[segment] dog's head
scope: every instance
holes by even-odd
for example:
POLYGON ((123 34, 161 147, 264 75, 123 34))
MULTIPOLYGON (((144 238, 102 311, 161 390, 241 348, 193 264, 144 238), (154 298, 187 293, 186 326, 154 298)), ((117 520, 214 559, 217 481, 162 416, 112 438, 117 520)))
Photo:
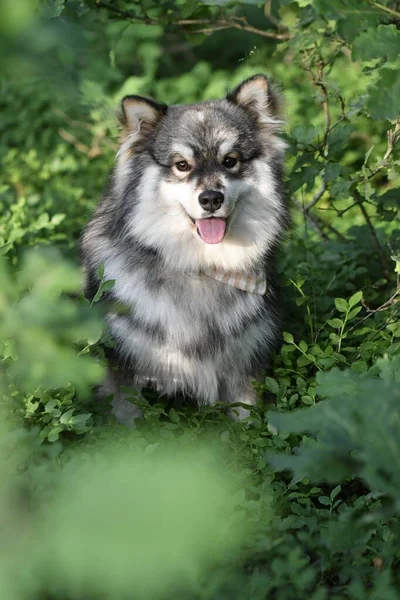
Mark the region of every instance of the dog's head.
POLYGON ((124 203, 132 203, 132 211, 127 221, 129 233, 143 244, 157 249, 169 261, 180 267, 199 268, 206 265, 230 269, 244 268, 258 261, 277 240, 285 226, 286 208, 282 196, 281 169, 284 145, 277 135, 281 122, 278 115, 278 99, 265 76, 257 75, 242 83, 224 99, 191 105, 167 106, 142 97, 128 96, 122 102, 121 120, 124 128, 123 139, 115 175, 115 187, 124 203))

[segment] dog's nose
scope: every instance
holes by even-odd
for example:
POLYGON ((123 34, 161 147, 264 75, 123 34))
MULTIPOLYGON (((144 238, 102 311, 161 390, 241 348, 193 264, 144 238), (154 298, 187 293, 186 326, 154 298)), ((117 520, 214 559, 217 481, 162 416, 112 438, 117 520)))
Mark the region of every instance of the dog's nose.
POLYGON ((222 192, 213 190, 206 190, 199 194, 198 198, 199 202, 203 209, 209 212, 214 212, 218 210, 221 206, 224 200, 224 196, 222 192))

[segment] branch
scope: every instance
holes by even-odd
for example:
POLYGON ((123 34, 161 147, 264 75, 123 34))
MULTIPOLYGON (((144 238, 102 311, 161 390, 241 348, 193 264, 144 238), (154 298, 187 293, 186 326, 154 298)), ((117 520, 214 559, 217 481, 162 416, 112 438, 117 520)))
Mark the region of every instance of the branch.
POLYGON ((319 189, 314 195, 313 198, 303 209, 305 213, 308 213, 313 206, 318 203, 318 202, 321 198, 325 192, 327 188, 326 183, 324 180, 322 184, 320 191, 319 189))
POLYGON ((378 2, 374 0, 370 0, 372 5, 376 6, 375 7, 380 9, 398 18, 400 18, 400 12, 397 11, 386 6, 381 4, 378 2))
POLYGON ((387 163, 394 149, 395 144, 399 141, 400 137, 400 117, 395 123, 394 128, 387 131, 387 148, 382 161, 366 178, 364 178, 363 182, 366 182, 371 179, 383 168, 387 166, 387 163))
POLYGON ((394 148, 395 143, 397 142, 400 136, 400 118, 396 121, 394 129, 389 129, 387 132, 387 148, 386 152, 384 156, 384 160, 388 160, 392 153, 394 148))
POLYGON ((317 66, 317 77, 311 72, 313 81, 315 85, 321 88, 323 95, 324 99, 322 103, 325 121, 325 131, 323 140, 321 146, 323 151, 326 148, 328 135, 331 129, 331 122, 329 104, 329 96, 327 87, 323 80, 324 76, 324 69, 326 65, 320 60, 317 66))
POLYGON ((329 237, 325 232, 324 229, 325 228, 344 242, 347 239, 334 227, 316 214, 307 211, 307 207, 305 207, 298 201, 293 197, 292 199, 295 205, 300 209, 304 216, 309 222, 312 227, 317 231, 320 236, 324 241, 328 241, 329 237))
POLYGON ((293 201, 298 208, 303 214, 306 221, 308 220, 312 228, 315 229, 320 236, 324 241, 328 241, 329 239, 327 235, 323 230, 317 218, 312 214, 305 211, 301 203, 294 198, 293 197, 293 201))
POLYGON ((74 136, 62 128, 59 128, 58 133, 63 139, 72 145, 80 152, 89 156, 90 150, 90 148, 85 144, 81 142, 74 136))
MULTIPOLYGON (((164 23, 169 25, 188 26, 193 26, 200 25, 205 27, 198 29, 194 29, 191 33, 199 33, 203 32, 210 33, 221 30, 233 28, 266 37, 279 40, 289 40, 292 36, 288 33, 281 33, 263 30, 249 25, 245 18, 233 17, 230 19, 182 19, 174 22, 168 21, 164 23)), ((100 1, 96 5, 108 10, 125 19, 135 22, 144 23, 150 25, 162 25, 162 21, 148 17, 140 17, 130 12, 119 9, 104 2, 100 1)))
POLYGON ((383 249, 376 234, 375 229, 363 203, 363 199, 357 190, 355 190, 354 193, 356 201, 364 218, 369 229, 377 251, 381 264, 384 273, 386 277, 389 277, 389 273, 384 254, 383 249))
POLYGON ((265 15, 271 23, 277 27, 281 26, 280 25, 276 18, 272 15, 271 10, 271 8, 272 0, 268 0, 265 2, 264 9, 264 13, 265 15))
POLYGON ((397 287, 394 293, 389 299, 376 309, 372 309, 367 305, 363 299, 361 300, 362 306, 366 309, 368 313, 375 313, 387 310, 393 305, 400 301, 398 297, 400 293, 400 283, 398 283, 397 287))
MULTIPOLYGON (((93 137, 92 145, 89 147, 63 128, 59 128, 58 133, 62 138, 74 147, 80 152, 86 155, 90 160, 102 154, 103 150, 100 145, 101 141, 107 141, 104 130, 99 132, 93 137)), ((111 142, 110 146, 114 149, 116 149, 114 145, 111 142)))

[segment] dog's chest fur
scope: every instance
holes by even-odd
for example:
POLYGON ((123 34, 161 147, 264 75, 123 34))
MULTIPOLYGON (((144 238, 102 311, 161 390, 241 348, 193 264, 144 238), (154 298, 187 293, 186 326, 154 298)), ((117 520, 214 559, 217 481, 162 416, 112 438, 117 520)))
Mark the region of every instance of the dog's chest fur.
POLYGON ((255 368, 257 362, 265 358, 267 347, 276 336, 277 318, 270 311, 268 303, 263 296, 242 291, 198 273, 182 274, 153 263, 130 268, 120 259, 114 259, 106 265, 106 277, 116 281, 112 294, 115 299, 123 303, 128 310, 127 314, 109 314, 108 321, 113 335, 128 367, 134 371, 137 383, 151 379, 156 380, 161 391, 171 394, 181 389, 205 401, 214 402, 218 399, 220 381, 228 376, 244 376, 255 368))

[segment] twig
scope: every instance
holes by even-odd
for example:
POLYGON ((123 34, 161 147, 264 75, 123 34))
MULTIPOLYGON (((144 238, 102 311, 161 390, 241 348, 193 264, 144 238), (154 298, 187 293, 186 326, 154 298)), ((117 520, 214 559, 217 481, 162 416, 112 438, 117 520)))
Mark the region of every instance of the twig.
POLYGON ((64 129, 63 128, 59 128, 58 133, 63 139, 72 145, 80 152, 84 154, 88 155, 90 151, 90 148, 85 144, 81 142, 71 134, 64 129))
POLYGON ((371 309, 362 298, 361 302, 363 306, 367 311, 370 314, 379 312, 387 310, 393 305, 400 301, 398 297, 400 293, 400 283, 398 283, 396 289, 394 293, 389 299, 376 309, 371 309))
POLYGON ((307 213, 303 211, 304 214, 306 218, 310 223, 313 228, 317 231, 320 236, 324 241, 328 241, 329 239, 328 235, 324 232, 319 220, 316 216, 311 213, 307 213))
POLYGON ((100 140, 104 137, 104 133, 99 133, 94 137, 93 142, 91 147, 90 147, 83 143, 70 133, 63 128, 59 128, 58 132, 60 136, 66 141, 72 145, 80 152, 86 155, 91 159, 96 157, 102 154, 102 150, 99 144, 100 140))
POLYGON ((389 129, 387 132, 387 149, 384 156, 384 160, 388 160, 393 151, 395 143, 397 142, 400 136, 400 118, 396 121, 394 129, 389 129))
POLYGON ((299 208, 311 225, 317 232, 324 241, 328 241, 329 239, 328 235, 325 233, 324 228, 325 228, 344 242, 347 239, 334 227, 316 214, 307 211, 305 207, 298 201, 294 197, 293 200, 294 204, 299 208))
POLYGON ((317 217, 324 225, 329 231, 335 235, 341 240, 345 242, 347 241, 345 236, 341 233, 334 227, 329 223, 325 222, 324 220, 319 217, 317 217))
POLYGON ((322 184, 320 191, 319 189, 314 195, 312 200, 305 206, 303 210, 307 213, 308 213, 313 206, 318 203, 318 202, 321 198, 325 192, 327 188, 326 183, 324 180, 322 184))
POLYGON ((323 150, 325 149, 327 142, 327 138, 329 133, 331 129, 331 123, 329 107, 329 101, 328 90, 323 80, 324 70, 325 65, 321 60, 317 66, 317 77, 312 73, 313 80, 316 85, 321 88, 323 95, 324 99, 322 103, 325 121, 325 131, 323 141, 321 145, 323 150))
MULTIPOLYGON (((208 27, 200 29, 194 29, 192 33, 204 32, 209 33, 220 30, 233 28, 266 37, 279 40, 287 40, 292 38, 291 34, 287 33, 282 33, 267 31, 249 25, 245 18, 232 17, 231 19, 183 19, 175 21, 168 21, 164 24, 183 26, 190 26, 203 25, 208 27)), ((103 2, 98 2, 97 6, 104 8, 113 12, 119 16, 132 21, 152 25, 159 25, 164 23, 160 20, 147 17, 141 17, 127 11, 122 10, 103 2)))
POLYGON ((366 210, 361 196, 357 190, 355 190, 354 193, 356 201, 364 218, 369 229, 377 251, 381 264, 384 273, 386 277, 389 277, 389 273, 384 254, 383 249, 376 234, 376 232, 371 220, 371 219, 366 210))
POLYGON ((89 123, 73 119, 70 118, 67 113, 58 108, 54 108, 53 111, 56 114, 63 117, 64 121, 66 122, 73 127, 83 128, 86 129, 90 130, 91 129, 91 125, 89 123))
POLYGON ((371 4, 380 9, 398 18, 400 18, 400 12, 397 11, 386 6, 381 4, 378 2, 374 0, 370 0, 371 4))
POLYGON ((276 18, 272 15, 271 10, 271 8, 272 0, 268 0, 265 2, 264 9, 264 13, 265 15, 271 23, 277 27, 281 26, 280 25, 276 18))
POLYGON ((210 35, 211 34, 215 32, 225 30, 229 28, 230 27, 224 26, 221 26, 217 27, 211 27, 196 29, 196 33, 202 33, 210 35))
MULTIPOLYGON (((171 24, 181 25, 194 25, 199 24, 209 25, 211 30, 212 29, 218 30, 222 28, 228 29, 230 28, 234 28, 270 38, 280 40, 289 40, 292 36, 287 33, 280 33, 262 30, 249 25, 246 21, 246 24, 242 24, 233 20, 225 20, 221 19, 213 21, 214 20, 205 20, 197 19, 199 20, 192 19, 194 20, 181 20, 171 24)), ((194 30, 195 34, 199 30, 194 30)))
POLYGON ((364 180, 364 183, 371 179, 383 168, 387 166, 387 162, 389 159, 394 149, 395 144, 399 141, 400 137, 400 117, 395 123, 394 128, 387 131, 387 148, 382 161, 364 180))
POLYGON ((328 237, 324 232, 319 224, 315 220, 313 215, 305 212, 304 207, 300 202, 293 197, 292 200, 293 202, 297 207, 303 214, 305 221, 305 222, 309 221, 310 225, 314 228, 324 241, 328 241, 328 237))

